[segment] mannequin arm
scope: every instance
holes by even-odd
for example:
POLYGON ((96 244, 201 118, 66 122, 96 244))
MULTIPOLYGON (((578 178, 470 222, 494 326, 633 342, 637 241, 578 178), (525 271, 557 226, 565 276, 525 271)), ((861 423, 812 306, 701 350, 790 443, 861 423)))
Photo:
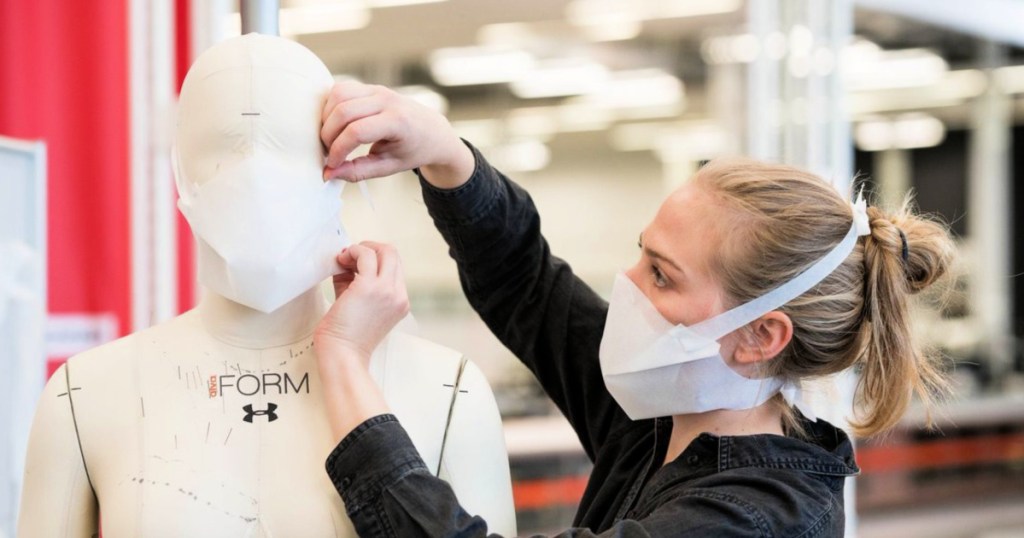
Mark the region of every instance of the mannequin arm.
POLYGON ((55 372, 46 385, 38 403, 29 439, 17 533, 18 537, 92 537, 97 535, 97 520, 98 504, 86 472, 72 413, 67 381, 66 364, 55 372))
POLYGON ((499 413, 491 388, 479 368, 467 361, 460 378, 443 449, 439 476, 450 484, 461 504, 469 514, 478 515, 486 521, 491 531, 504 536, 516 536, 516 524, 507 452, 499 413))

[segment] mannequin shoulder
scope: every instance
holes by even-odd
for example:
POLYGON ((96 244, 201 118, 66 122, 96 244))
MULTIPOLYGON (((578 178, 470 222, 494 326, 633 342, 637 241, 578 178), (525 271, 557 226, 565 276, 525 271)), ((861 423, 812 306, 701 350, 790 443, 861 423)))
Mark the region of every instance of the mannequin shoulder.
POLYGON ((179 349, 197 337, 203 331, 198 331, 196 313, 190 311, 157 325, 127 335, 77 354, 68 359, 66 367, 71 376, 95 375, 116 376, 119 371, 127 371, 140 359, 160 352, 161 349, 179 349))
MULTIPOLYGON (((387 343, 388 349, 388 360, 411 366, 424 361, 439 361, 456 366, 461 362, 463 354, 456 350, 423 338, 405 333, 397 332, 389 335, 387 343)), ((436 362, 432 365, 437 366, 436 362)))

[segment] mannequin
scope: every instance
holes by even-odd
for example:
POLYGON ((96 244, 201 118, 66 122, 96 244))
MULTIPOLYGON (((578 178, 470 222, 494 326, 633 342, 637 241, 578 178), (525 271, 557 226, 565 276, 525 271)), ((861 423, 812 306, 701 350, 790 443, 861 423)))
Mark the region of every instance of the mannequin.
MULTIPOLYGON (((102 520, 102 536, 355 536, 341 501, 324 470, 324 460, 334 447, 324 407, 311 333, 329 306, 317 281, 272 308, 248 306, 225 295, 260 296, 242 288, 221 294, 224 258, 199 238, 200 281, 209 289, 198 307, 167 322, 73 357, 51 377, 39 402, 30 437, 18 536, 95 536, 102 520)), ((332 80, 327 68, 308 50, 286 39, 252 34, 222 42, 202 55, 193 66, 182 90, 177 138, 179 191, 184 177, 200 186, 214 180, 225 161, 261 151, 278 152, 289 160, 296 181, 321 181, 320 111, 332 80)), ((510 478, 498 411, 486 379, 459 352, 395 331, 374 353, 370 368, 395 414, 404 423, 426 463, 451 484, 464 506, 487 519, 495 532, 516 534, 510 478)), ((232 279, 230 286, 253 285, 232 279)))

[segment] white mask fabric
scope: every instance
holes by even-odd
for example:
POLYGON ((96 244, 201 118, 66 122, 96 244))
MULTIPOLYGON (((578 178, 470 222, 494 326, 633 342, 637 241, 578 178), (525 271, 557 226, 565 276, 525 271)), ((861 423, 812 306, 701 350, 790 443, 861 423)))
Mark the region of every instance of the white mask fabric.
POLYGON ((342 180, 323 181, 299 178, 285 162, 264 153, 252 155, 222 169, 217 176, 200 185, 187 181, 178 167, 176 175, 180 197, 178 205, 197 238, 200 248, 198 279, 207 288, 245 306, 267 313, 271 312, 340 270, 334 257, 351 243, 340 221, 342 180))
POLYGON ((814 287, 837 268, 851 253, 859 236, 871 234, 865 204, 861 197, 853 204, 854 222, 844 239, 831 251, 795 278, 764 295, 709 319, 690 326, 675 325, 665 319, 636 285, 624 274, 617 275, 610 300, 608 314, 599 352, 602 373, 607 389, 630 418, 634 420, 723 409, 741 410, 757 407, 781 391, 786 401, 795 406, 809 419, 815 420, 814 412, 804 403, 800 381, 777 378, 753 379, 744 377, 729 367, 719 353, 719 339, 787 303, 814 287))

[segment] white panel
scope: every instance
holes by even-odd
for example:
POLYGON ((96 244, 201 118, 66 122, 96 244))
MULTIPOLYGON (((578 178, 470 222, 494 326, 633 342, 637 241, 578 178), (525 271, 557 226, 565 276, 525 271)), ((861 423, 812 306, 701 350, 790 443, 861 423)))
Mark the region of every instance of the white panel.
POLYGON ((46 216, 46 151, 43 142, 26 142, 0 137, 0 373, 0 449, 0 534, 13 536, 24 465, 25 451, 33 410, 45 380, 45 358, 43 350, 43 331, 46 303, 46 216))

